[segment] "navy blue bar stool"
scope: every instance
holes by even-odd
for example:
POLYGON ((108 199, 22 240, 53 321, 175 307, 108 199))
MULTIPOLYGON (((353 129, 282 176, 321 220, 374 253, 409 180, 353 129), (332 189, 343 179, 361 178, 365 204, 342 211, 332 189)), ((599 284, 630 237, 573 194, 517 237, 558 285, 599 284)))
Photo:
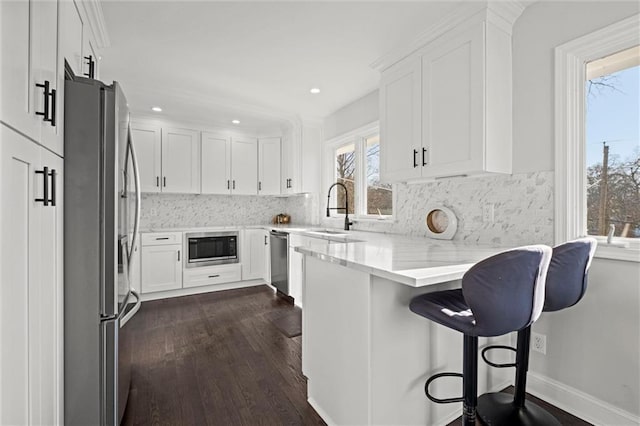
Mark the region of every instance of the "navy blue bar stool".
MULTIPOLYGON (((531 401, 526 401, 526 383, 529 360, 529 354, 531 326, 518 331, 517 349, 503 346, 490 346, 483 349, 482 358, 491 366, 500 368, 509 367, 516 367, 515 391, 513 396, 504 392, 482 394, 478 400, 477 415, 484 424, 502 426, 537 425, 551 426, 562 424, 547 411, 531 401), (486 352, 493 349, 507 349, 516 351, 516 362, 509 364, 495 364, 487 360, 486 352)), ((588 271, 595 252, 596 244, 595 238, 580 238, 554 247, 546 281, 544 312, 558 311, 572 306, 579 302, 586 292, 588 271)))
POLYGON ((503 252, 483 260, 475 265, 462 277, 462 289, 433 292, 414 297, 409 304, 412 312, 445 326, 463 333, 463 373, 441 373, 430 376, 425 385, 425 393, 430 400, 437 403, 448 403, 463 402, 463 425, 468 426, 475 425, 477 396, 478 337, 498 336, 523 329, 533 323, 543 310, 545 281, 551 256, 551 248, 543 245, 534 245, 503 252), (429 384, 440 377, 461 377, 463 381, 463 397, 440 399, 429 394, 429 384))

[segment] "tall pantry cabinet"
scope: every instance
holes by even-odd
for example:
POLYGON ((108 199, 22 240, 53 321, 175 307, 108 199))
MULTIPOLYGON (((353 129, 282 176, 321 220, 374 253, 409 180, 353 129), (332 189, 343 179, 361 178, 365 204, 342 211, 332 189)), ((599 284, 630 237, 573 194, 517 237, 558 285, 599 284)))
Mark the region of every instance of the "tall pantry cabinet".
MULTIPOLYGON (((96 33, 90 30, 87 8, 96 6, 65 0, 44 1, 25 0, 21 1, 0 1, 0 94, 0 293, 0 377, 0 424, 64 424, 63 291, 63 258, 64 96, 65 61, 78 74, 82 74, 83 36, 87 38, 96 33)), ((93 40, 87 39, 85 44, 95 46, 93 40)))

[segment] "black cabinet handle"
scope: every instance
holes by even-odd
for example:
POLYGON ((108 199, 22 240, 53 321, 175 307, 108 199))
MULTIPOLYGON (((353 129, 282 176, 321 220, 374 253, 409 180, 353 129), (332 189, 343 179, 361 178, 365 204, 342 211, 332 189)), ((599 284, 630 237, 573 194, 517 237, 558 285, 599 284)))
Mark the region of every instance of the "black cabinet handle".
POLYGON ((426 153, 427 149, 426 148, 422 148, 422 166, 426 166, 427 164, 425 158, 426 160, 426 153))
POLYGON ((163 177, 163 186, 166 187, 166 177, 163 177))
POLYGON ((156 179, 156 186, 159 187, 160 185, 159 180, 159 176, 157 176, 156 179))
POLYGON ((34 202, 42 202, 44 206, 49 206, 49 176, 50 176, 48 167, 44 166, 43 170, 36 170, 35 173, 43 175, 43 198, 36 198, 34 202))
POLYGON ((88 73, 84 73, 85 76, 93 79, 94 78, 95 70, 94 72, 95 66, 95 62, 93 59, 92 55, 90 55, 83 58, 87 60, 86 64, 87 62, 89 69, 88 73))
POLYGON ((264 244, 267 245, 268 245, 267 241, 267 237, 265 234, 264 239, 264 244))
POLYGON ((233 181, 233 185, 232 186, 235 191, 236 188, 236 183, 234 179, 233 181))
POLYGON ((157 237, 156 240, 169 240, 169 237, 157 237))
POLYGON ((45 121, 49 121, 50 121, 51 125, 52 126, 56 126, 56 91, 57 90, 53 89, 50 91, 51 111, 51 115, 49 119, 49 120, 45 119, 45 121))
POLYGON ((262 182, 258 182, 258 190, 261 191, 262 190, 261 183, 262 182))
POLYGON ((50 82, 45 79, 44 84, 36 84, 36 87, 43 89, 43 111, 39 112, 37 110, 34 114, 44 116, 43 121, 49 121, 49 96, 50 82))
POLYGON ((418 152, 415 148, 413 151, 413 166, 415 169, 418 165, 417 160, 417 156, 418 152))
POLYGON ((230 180, 227 180, 227 188, 229 191, 230 187, 230 180))
POLYGON ((56 205, 56 181, 57 173, 55 169, 52 169, 50 174, 51 180, 51 192, 50 205, 55 207, 56 205))
POLYGON ((216 275, 209 275, 208 278, 215 278, 221 276, 218 274, 214 274, 216 275))
POLYGON ((177 253, 177 260, 180 261, 180 250, 178 250, 177 253))

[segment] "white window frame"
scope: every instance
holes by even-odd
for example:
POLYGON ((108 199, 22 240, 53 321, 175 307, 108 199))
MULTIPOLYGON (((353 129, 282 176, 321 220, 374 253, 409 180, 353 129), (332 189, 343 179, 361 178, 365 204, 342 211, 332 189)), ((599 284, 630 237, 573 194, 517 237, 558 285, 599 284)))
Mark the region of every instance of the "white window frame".
MULTIPOLYGON (((366 201, 362 194, 366 189, 366 149, 359 149, 359 146, 364 147, 368 138, 380 134, 379 120, 366 125, 326 141, 324 144, 324 155, 323 180, 325 188, 329 188, 335 181, 335 151, 342 146, 353 144, 356 146, 355 169, 355 183, 358 189, 354 195, 355 204, 354 209, 354 214, 349 216, 357 220, 393 221, 395 216, 396 196, 396 186, 392 184, 392 214, 380 216, 376 214, 364 214, 361 212, 366 212, 366 201)), ((344 217, 344 212, 331 210, 330 215, 331 218, 340 218, 342 221, 344 217)), ((331 198, 332 206, 334 208, 336 199, 333 189, 331 198)), ((322 211, 325 212, 325 206, 322 202, 322 211)))
MULTIPOLYGON (((586 63, 638 45, 640 41, 640 13, 612 25, 559 46, 555 48, 555 226, 555 240, 557 244, 585 235, 587 221, 586 196, 585 99, 586 63)), ((595 257, 640 262, 640 240, 628 238, 614 238, 614 243, 626 243, 629 247, 623 248, 606 244, 606 237, 596 237, 599 242, 595 257)))

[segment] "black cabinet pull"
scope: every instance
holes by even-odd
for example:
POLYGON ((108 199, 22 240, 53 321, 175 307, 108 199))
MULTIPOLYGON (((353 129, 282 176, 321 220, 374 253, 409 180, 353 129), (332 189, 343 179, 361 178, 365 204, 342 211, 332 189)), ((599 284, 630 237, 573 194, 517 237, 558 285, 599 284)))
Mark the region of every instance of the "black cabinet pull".
POLYGON ((56 205, 56 183, 57 173, 55 169, 52 169, 50 174, 51 180, 51 192, 50 205, 55 207, 56 205))
POLYGON ((57 90, 53 89, 50 91, 51 111, 51 115, 49 119, 49 120, 45 119, 45 121, 49 121, 50 121, 51 125, 55 127, 56 125, 56 91, 57 90))
POLYGON ((261 183, 262 182, 258 182, 258 190, 261 191, 262 190, 261 183))
POLYGON ((163 186, 166 187, 166 177, 163 177, 163 186))
POLYGON ((236 188, 236 183, 234 179, 233 182, 232 188, 235 190, 236 188))
POLYGON ((413 151, 413 166, 415 169, 418 165, 417 160, 417 156, 418 152, 415 148, 413 151))
POLYGON ((94 73, 95 63, 91 54, 90 56, 86 56, 83 58, 87 61, 88 69, 89 67, 88 73, 84 73, 85 76, 93 79, 94 77, 95 71, 94 73))
POLYGON ((180 261, 180 250, 178 250, 177 253, 177 260, 180 261))
POLYGON ((229 191, 230 187, 230 180, 227 180, 227 188, 229 191))
POLYGON ((264 239, 264 245, 268 245, 267 241, 267 237, 265 234, 264 239))
POLYGON ((427 148, 422 148, 422 166, 426 166, 427 164, 426 159, 425 161, 426 155, 427 148))
POLYGON ((169 240, 169 237, 157 237, 156 240, 169 240))
POLYGON ((36 198, 34 202, 42 202, 44 206, 49 206, 49 176, 50 176, 48 167, 44 166, 43 170, 36 170, 35 173, 43 175, 43 198, 36 198))
POLYGON ((50 82, 45 79, 44 84, 36 84, 36 87, 43 89, 43 111, 41 112, 36 111, 34 114, 44 116, 43 121, 50 121, 49 116, 49 96, 50 82))
POLYGON ((159 187, 160 185, 159 180, 159 176, 157 176, 156 179, 156 186, 159 187))
POLYGON ((216 275, 209 275, 208 278, 215 278, 221 276, 218 274, 214 274, 216 275))

